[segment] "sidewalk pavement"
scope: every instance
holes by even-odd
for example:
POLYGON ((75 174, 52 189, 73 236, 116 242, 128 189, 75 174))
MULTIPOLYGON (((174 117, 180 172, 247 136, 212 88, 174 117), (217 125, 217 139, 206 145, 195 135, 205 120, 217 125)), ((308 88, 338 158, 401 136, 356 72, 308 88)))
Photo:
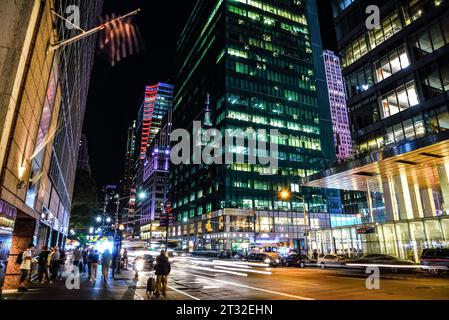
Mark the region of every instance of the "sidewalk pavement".
POLYGON ((101 266, 99 266, 98 275, 97 279, 95 283, 90 283, 87 274, 81 274, 79 284, 79 289, 68 289, 66 285, 67 279, 71 272, 65 272, 62 280, 59 280, 52 284, 41 284, 38 282, 33 282, 29 287, 29 292, 19 292, 16 290, 4 290, 0 300, 174 300, 180 299, 181 300, 185 298, 179 293, 170 289, 167 293, 167 298, 157 298, 153 295, 149 299, 146 294, 146 277, 140 277, 140 281, 134 278, 134 271, 130 270, 122 270, 120 274, 116 274, 114 281, 112 278, 112 272, 110 272, 108 283, 104 283, 101 274, 101 266))

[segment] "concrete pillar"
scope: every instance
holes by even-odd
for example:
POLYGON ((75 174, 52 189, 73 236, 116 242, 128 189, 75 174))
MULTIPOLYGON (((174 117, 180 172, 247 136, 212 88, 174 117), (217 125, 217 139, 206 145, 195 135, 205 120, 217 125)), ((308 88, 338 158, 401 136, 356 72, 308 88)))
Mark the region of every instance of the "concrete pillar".
POLYGON ((414 182, 413 184, 409 185, 410 195, 412 207, 413 215, 414 218, 422 218, 424 215, 423 210, 423 206, 421 198, 421 191, 419 187, 418 183, 414 182))
POLYGON ((399 215, 401 220, 410 219, 414 219, 412 203, 409 186, 408 184, 407 175, 405 171, 401 171, 399 175, 394 178, 395 192, 398 205, 399 209, 399 215))
POLYGON ((438 167, 438 173, 442 195, 443 201, 443 209, 447 212, 449 212, 449 159, 445 159, 443 163, 438 167))
POLYGON ((389 221, 394 221, 399 220, 399 217, 397 208, 398 208, 396 199, 395 194, 395 189, 393 179, 389 176, 386 181, 383 182, 383 195, 385 207, 386 215, 386 220, 389 221))
POLYGON ((422 198, 423 212, 423 216, 426 217, 432 217, 436 216, 436 208, 433 193, 433 189, 431 188, 428 188, 421 190, 422 198))
POLYGON ((225 215, 224 217, 225 229, 224 227, 225 232, 230 232, 230 228, 231 224, 230 221, 230 217, 229 215, 225 215))
POLYGON ((21 253, 27 248, 29 244, 34 242, 37 232, 38 225, 35 219, 30 218, 30 219, 17 218, 15 223, 11 247, 6 270, 4 284, 2 290, 17 289, 19 286, 20 270, 20 266, 16 264, 17 256, 21 253))
POLYGON ((367 187, 367 201, 369 210, 370 218, 370 223, 374 223, 374 219, 373 204, 372 194, 370 188, 368 180, 366 183, 367 187))

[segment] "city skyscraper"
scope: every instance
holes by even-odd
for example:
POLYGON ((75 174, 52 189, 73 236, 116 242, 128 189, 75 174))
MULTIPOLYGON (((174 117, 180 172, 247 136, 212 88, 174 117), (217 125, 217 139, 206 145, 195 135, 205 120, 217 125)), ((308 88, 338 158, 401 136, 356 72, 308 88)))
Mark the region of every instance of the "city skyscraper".
POLYGON ((80 9, 80 28, 88 30, 96 25, 102 8, 102 1, 7 1, 7 5, 2 4, 0 15, 3 30, 10 30, 2 35, 0 46, 5 54, 0 55, 1 82, 0 95, 6 99, 0 99, 0 160, 1 164, 0 185, 0 217, 6 216, 6 220, 1 219, 0 226, 2 230, 0 255, 1 265, 0 275, 4 275, 3 289, 18 288, 20 273, 19 266, 14 263, 17 256, 33 241, 39 249, 45 245, 63 245, 67 237, 74 183, 85 108, 96 41, 96 36, 88 37, 54 51, 48 50, 50 45, 77 35, 79 30, 67 27, 65 21, 53 14, 52 10, 62 17, 66 17, 66 7, 73 4, 80 9), (8 226, 4 230, 4 220, 8 226))
POLYGON ((161 122, 161 128, 154 138, 149 147, 146 160, 144 164, 143 187, 146 193, 146 200, 143 202, 140 221, 141 227, 140 238, 144 240, 149 240, 153 238, 162 238, 166 231, 165 227, 159 225, 166 223, 160 220, 164 204, 169 197, 168 190, 168 177, 170 166, 170 138, 172 123, 172 110, 169 109, 161 122))
POLYGON ((145 158, 147 147, 152 141, 154 137, 158 132, 160 128, 162 119, 168 110, 172 108, 173 104, 173 99, 174 89, 173 85, 159 82, 158 84, 151 86, 147 86, 145 89, 145 98, 142 106, 143 110, 142 119, 141 148, 141 153, 140 157, 142 161, 145 158))
MULTIPOLYGON (((315 1, 222 1, 209 1, 199 0, 178 41, 179 72, 177 77, 173 119, 174 129, 181 128, 192 130, 192 121, 203 121, 210 117, 215 128, 223 132, 228 129, 249 132, 253 129, 258 132, 258 139, 278 144, 279 151, 270 154, 278 159, 279 168, 275 170, 246 162, 227 165, 196 165, 182 164, 171 168, 171 195, 179 226, 172 231, 190 247, 202 246, 215 249, 248 248, 249 240, 274 244, 283 241, 297 247, 303 237, 303 201, 293 196, 289 201, 280 200, 278 193, 283 188, 305 197, 306 208, 309 212, 318 214, 327 210, 326 194, 319 189, 299 188, 298 179, 322 170, 324 164, 335 160, 330 113, 322 55, 322 49, 315 1), (278 129, 279 137, 261 134, 262 129, 278 129), (241 230, 242 234, 226 233, 230 230, 241 230), (203 236, 206 232, 210 236, 206 241, 203 236), (224 216, 218 212, 224 210, 224 216)), ((231 152, 248 156, 248 148, 234 148, 231 152)))
POLYGON ((341 70, 339 58, 335 53, 329 50, 324 50, 323 53, 324 64, 326 73, 326 79, 329 96, 329 102, 332 118, 332 123, 334 135, 334 142, 336 149, 336 155, 338 160, 344 160, 350 158, 352 155, 352 140, 349 123, 348 111, 346 105, 346 97, 344 81, 341 70))
POLYGON ((304 180, 306 186, 325 187, 367 192, 367 208, 361 214, 364 222, 372 228, 369 234, 359 234, 355 231, 361 226, 348 226, 332 231, 333 242, 320 237, 329 229, 312 234, 312 242, 316 241, 316 246, 325 251, 333 250, 356 251, 365 253, 386 253, 405 259, 419 260, 420 252, 426 248, 447 246, 449 219, 448 215, 449 191, 449 114, 448 110, 449 70, 449 1, 406 0, 400 1, 377 1, 381 14, 380 25, 367 30, 365 8, 372 2, 364 0, 357 1, 333 0, 333 7, 344 78, 347 86, 351 130, 355 148, 355 159, 330 168, 304 180), (344 234, 353 234, 349 244, 344 234))
POLYGON ((124 208, 121 215, 122 222, 127 224, 125 230, 132 234, 133 227, 133 223, 127 223, 134 219, 135 192, 135 188, 133 184, 134 170, 135 166, 136 140, 136 121, 133 121, 133 124, 128 128, 127 135, 127 141, 125 157, 125 165, 123 177, 120 184, 120 198, 122 198, 122 201, 120 201, 120 208, 124 208))
MULTIPOLYGON (((148 195, 149 191, 145 186, 144 172, 146 164, 153 150, 148 150, 148 148, 161 128, 162 120, 168 111, 172 109, 173 105, 174 85, 160 82, 156 84, 145 88, 145 96, 136 121, 136 143, 140 145, 140 148, 136 148, 135 161, 134 181, 135 191, 137 195, 144 193, 146 198, 140 199, 138 195, 134 204, 134 215, 141 217, 143 208, 149 208, 151 205, 151 201, 148 195)), ((140 229, 140 225, 137 221, 134 225, 134 234, 139 235, 140 229)))
POLYGON ((91 173, 90 163, 89 158, 89 154, 88 147, 87 138, 85 134, 82 134, 81 137, 79 144, 79 152, 77 164, 77 170, 82 170, 86 172, 90 175, 91 173))

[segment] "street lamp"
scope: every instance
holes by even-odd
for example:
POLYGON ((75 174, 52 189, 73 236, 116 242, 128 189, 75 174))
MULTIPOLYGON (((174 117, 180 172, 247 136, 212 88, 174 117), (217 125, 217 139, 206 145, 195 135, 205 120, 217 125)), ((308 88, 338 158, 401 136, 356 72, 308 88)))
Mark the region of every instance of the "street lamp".
MULTIPOLYGON (((127 196, 120 198, 118 194, 117 193, 115 197, 116 199, 116 215, 114 233, 114 238, 116 254, 116 267, 115 265, 116 272, 114 272, 114 267, 113 270, 113 278, 115 275, 115 273, 119 274, 121 273, 120 266, 120 254, 122 243, 122 235, 123 231, 125 228, 125 224, 119 224, 118 218, 119 220, 120 206, 120 201, 133 198, 131 197, 133 196, 127 196)), ((144 200, 147 196, 145 191, 141 191, 140 193, 139 191, 138 197, 140 200, 144 200)), ((110 218, 107 218, 110 220, 107 222, 111 222, 110 218)))
POLYGON ((308 230, 308 223, 309 221, 305 203, 305 197, 303 196, 298 196, 293 194, 288 190, 283 189, 279 193, 279 197, 283 200, 288 200, 292 197, 296 198, 302 201, 304 214, 304 234, 305 250, 307 256, 308 254, 308 246, 307 242, 308 230))
POLYGON ((107 223, 110 223, 111 222, 111 218, 109 216, 106 220, 107 223))
POLYGON ((97 216, 96 220, 97 222, 101 222, 102 220, 103 219, 99 216, 97 216))
POLYGON ((143 191, 139 193, 138 196, 140 200, 144 200, 146 197, 146 193, 143 191))

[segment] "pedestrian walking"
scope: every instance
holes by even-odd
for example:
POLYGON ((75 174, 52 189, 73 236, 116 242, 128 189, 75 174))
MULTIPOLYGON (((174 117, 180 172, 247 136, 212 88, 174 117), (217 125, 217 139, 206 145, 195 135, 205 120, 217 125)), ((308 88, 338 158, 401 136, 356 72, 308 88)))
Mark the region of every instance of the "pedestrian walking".
POLYGON ((64 249, 61 248, 60 251, 60 255, 58 269, 58 280, 62 280, 62 276, 64 271, 65 271, 66 258, 66 254, 64 249))
POLYGON ((88 249, 87 261, 88 277, 90 280, 91 278, 92 262, 92 256, 93 252, 91 248, 88 249))
POLYGON ((160 255, 156 258, 155 273, 157 277, 156 280, 156 286, 155 297, 159 297, 161 293, 165 297, 166 297, 168 281, 168 276, 171 270, 171 266, 166 253, 165 250, 162 250, 160 255))
POLYGON ((52 249, 54 249, 54 251, 51 257, 51 262, 50 266, 51 274, 51 282, 55 282, 58 277, 59 270, 60 256, 61 255, 58 247, 56 246, 52 249))
POLYGON ((73 265, 78 268, 80 275, 82 272, 82 261, 83 259, 81 250, 80 250, 78 246, 73 252, 73 265))
POLYGON ((49 254, 47 258, 47 268, 50 278, 49 277, 49 282, 50 284, 53 283, 52 278, 52 262, 53 256, 55 252, 54 247, 51 247, 50 250, 49 254))
MULTIPOLYGON (((87 248, 84 248, 82 251, 82 272, 84 273, 86 272, 87 260, 88 252, 87 248)), ((90 270, 89 273, 90 275, 90 270)))
POLYGON ((97 250, 95 250, 90 254, 91 264, 91 276, 89 282, 94 283, 95 283, 97 276, 98 267, 99 259, 99 255, 97 250))
POLYGON ((122 258, 124 263, 124 269, 127 270, 128 264, 128 253, 126 247, 123 252, 122 258))
POLYGON ((24 252, 20 253, 18 257, 16 262, 21 265, 20 266, 20 273, 19 286, 18 291, 21 292, 25 292, 29 290, 27 288, 29 284, 29 277, 31 273, 31 271, 32 263, 36 260, 33 260, 33 256, 35 248, 35 244, 31 243, 24 252))
POLYGON ((108 248, 103 253, 101 258, 102 270, 103 279, 105 283, 107 282, 109 273, 109 269, 111 266, 112 256, 108 248))
POLYGON ((48 266, 48 258, 50 254, 50 251, 47 246, 43 246, 42 249, 37 258, 38 264, 38 268, 39 280, 41 284, 43 284, 50 281, 48 266))

